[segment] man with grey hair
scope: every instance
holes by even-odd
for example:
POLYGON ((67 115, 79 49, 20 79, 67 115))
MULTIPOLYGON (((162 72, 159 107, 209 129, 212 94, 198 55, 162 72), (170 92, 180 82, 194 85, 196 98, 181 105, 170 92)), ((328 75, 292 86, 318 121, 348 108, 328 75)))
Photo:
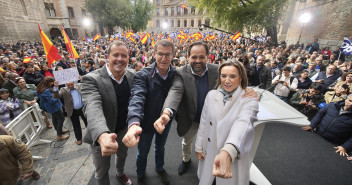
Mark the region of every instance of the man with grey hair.
POLYGON ((129 129, 123 140, 123 141, 127 147, 133 147, 138 144, 138 151, 136 164, 137 166, 138 184, 144 184, 145 174, 148 154, 152 143, 153 138, 155 135, 155 142, 154 146, 156 171, 159 175, 163 184, 169 184, 169 180, 168 175, 164 167, 165 146, 171 124, 167 124, 165 131, 161 134, 157 133, 153 125, 155 121, 159 118, 160 114, 166 114, 170 117, 171 115, 162 110, 163 105, 174 80, 175 68, 171 65, 171 61, 175 55, 175 51, 173 43, 166 39, 164 39, 157 42, 155 46, 155 50, 153 54, 156 58, 156 62, 138 72, 134 80, 134 84, 131 91, 131 98, 129 103, 127 120, 129 129))
POLYGON ((10 94, 10 97, 14 97, 13 90, 16 86, 17 87, 16 83, 15 82, 16 78, 17 78, 20 76, 16 73, 10 73, 8 76, 8 81, 3 84, 2 88, 8 89, 10 94))

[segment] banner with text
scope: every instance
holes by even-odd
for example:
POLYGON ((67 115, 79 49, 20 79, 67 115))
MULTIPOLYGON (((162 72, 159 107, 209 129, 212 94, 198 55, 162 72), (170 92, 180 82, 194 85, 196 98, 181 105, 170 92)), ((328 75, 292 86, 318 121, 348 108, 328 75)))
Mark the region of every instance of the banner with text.
POLYGON ((55 80, 58 81, 59 85, 65 84, 70 82, 74 82, 79 80, 79 74, 77 68, 70 68, 66 69, 52 72, 54 73, 55 80))

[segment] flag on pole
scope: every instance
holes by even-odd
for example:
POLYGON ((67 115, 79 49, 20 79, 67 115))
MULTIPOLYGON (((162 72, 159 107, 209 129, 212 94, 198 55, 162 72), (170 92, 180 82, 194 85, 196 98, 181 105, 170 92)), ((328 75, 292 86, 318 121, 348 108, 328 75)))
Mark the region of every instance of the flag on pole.
POLYGON ((40 35, 44 49, 48 63, 49 68, 51 68, 52 63, 53 63, 61 59, 62 58, 59 54, 57 49, 41 29, 39 24, 38 24, 40 35))
POLYGON ((61 25, 63 37, 65 42, 67 52, 70 53, 70 58, 74 58, 75 59, 79 58, 79 56, 68 36, 64 29, 62 25, 61 25))
POLYGON ((345 56, 350 56, 352 53, 352 41, 346 36, 345 35, 344 42, 341 47, 341 51, 345 54, 347 55, 345 56))
POLYGON ((93 41, 94 41, 100 38, 101 36, 101 34, 96 34, 93 39, 93 41))
POLYGON ((241 38, 241 33, 239 31, 235 33, 231 38, 232 40, 236 42, 236 41, 240 36, 241 38))
POLYGON ((31 57, 25 57, 23 61, 23 63, 29 63, 31 61, 31 57))

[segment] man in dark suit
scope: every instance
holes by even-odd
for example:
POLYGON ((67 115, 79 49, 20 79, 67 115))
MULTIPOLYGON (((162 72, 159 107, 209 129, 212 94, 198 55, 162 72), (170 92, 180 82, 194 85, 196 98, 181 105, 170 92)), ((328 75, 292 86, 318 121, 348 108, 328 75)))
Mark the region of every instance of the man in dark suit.
POLYGON ((13 89, 18 86, 16 84, 15 82, 16 78, 20 76, 16 73, 10 73, 8 76, 8 81, 5 82, 2 86, 2 88, 8 89, 10 94, 10 97, 14 97, 13 89))
POLYGON ((70 65, 69 60, 70 62, 69 55, 71 55, 67 52, 64 52, 64 57, 61 59, 60 60, 57 64, 56 66, 60 66, 64 69, 70 68, 70 65))
POLYGON ((260 85, 259 88, 266 89, 267 89, 271 86, 271 82, 272 78, 271 71, 269 68, 264 65, 265 60, 265 56, 261 55, 257 56, 256 65, 252 67, 251 72, 251 79, 250 77, 251 86, 256 86, 260 85))
POLYGON ((130 179, 124 172, 124 167, 127 154, 127 148, 122 142, 122 138, 127 131, 127 126, 126 121, 131 88, 135 74, 130 70, 126 69, 129 57, 127 46, 122 42, 114 41, 108 48, 108 59, 109 63, 100 69, 83 76, 82 81, 82 95, 84 107, 83 111, 87 119, 88 124, 87 131, 83 139, 84 142, 91 144, 92 156, 95 168, 95 177, 98 184, 110 184, 109 180, 110 156, 116 153, 116 158, 117 178, 124 184, 133 184, 130 179))
POLYGON ((319 72, 315 82, 322 84, 323 88, 322 93, 325 94, 325 91, 326 93, 328 87, 333 83, 341 76, 341 72, 339 71, 335 65, 331 64, 330 64, 326 70, 327 71, 323 71, 319 72))

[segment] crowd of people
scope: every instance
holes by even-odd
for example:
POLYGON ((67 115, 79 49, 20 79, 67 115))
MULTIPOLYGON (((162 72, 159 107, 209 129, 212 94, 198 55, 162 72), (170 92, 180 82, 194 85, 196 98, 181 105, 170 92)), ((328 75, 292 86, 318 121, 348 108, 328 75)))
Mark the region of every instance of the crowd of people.
POLYGON ((190 41, 184 42, 161 39, 154 45, 123 39, 117 42, 103 37, 94 42, 80 40, 72 41, 79 55, 78 59, 71 59, 62 38, 57 38, 53 41, 63 59, 49 66, 41 42, 0 43, 1 54, 0 59, 1 74, 0 79, 0 108, 1 124, 5 126, 26 108, 38 102, 43 113, 47 127, 51 128, 47 113, 51 114, 52 122, 57 133, 57 140, 65 140, 70 136, 65 134, 68 130, 62 128, 65 116, 71 119, 78 146, 84 142, 91 144, 93 162, 96 168, 95 175, 98 184, 109 184, 108 171, 110 167, 110 157, 115 153, 117 173, 116 177, 125 184, 132 184, 131 179, 124 173, 124 169, 128 148, 138 145, 136 168, 139 184, 144 184, 148 153, 155 135, 155 166, 163 184, 169 184, 168 175, 164 167, 165 147, 172 119, 178 120, 177 131, 182 140, 182 160, 178 169, 179 175, 185 174, 191 163, 192 145, 195 139, 196 156, 199 160, 198 176, 202 184, 248 184, 249 176, 248 155, 254 139, 254 132, 252 124, 257 118, 258 104, 255 91, 246 87, 254 86, 271 91, 284 102, 289 104, 308 117, 312 124, 301 129, 315 132, 337 145, 336 152, 345 156, 352 151, 352 63, 339 48, 331 52, 327 46, 321 50, 317 39, 305 47, 301 45, 287 45, 283 41, 276 47, 270 41, 259 43, 249 39, 243 39, 239 42, 219 38, 205 42, 190 41), (55 80, 53 71, 61 70, 75 67, 79 74, 79 81, 60 85, 55 80), (88 130, 83 136, 79 116, 83 121, 88 130), (24 63, 23 58, 31 58, 30 62, 24 63), (222 127, 213 127, 220 123, 222 127))

